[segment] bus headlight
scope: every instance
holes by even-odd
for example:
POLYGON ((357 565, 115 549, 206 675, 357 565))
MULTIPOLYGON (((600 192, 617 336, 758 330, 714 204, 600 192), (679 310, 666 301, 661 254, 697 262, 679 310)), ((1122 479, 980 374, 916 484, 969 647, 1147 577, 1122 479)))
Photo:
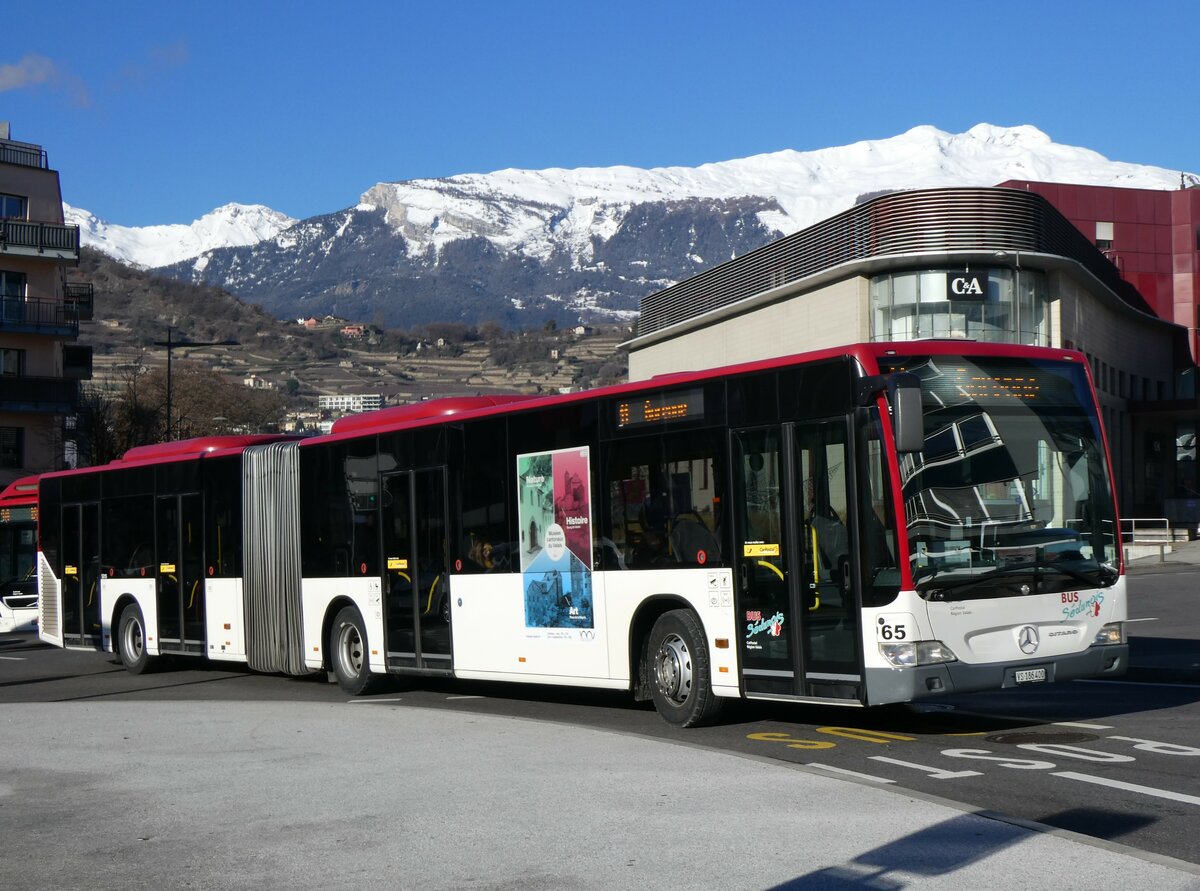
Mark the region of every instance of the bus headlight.
POLYGON ((1112 623, 1102 626, 1094 638, 1093 645, 1108 645, 1121 644, 1125 643, 1123 623, 1112 623))
POLYGON ((918 641, 901 643, 887 642, 878 643, 880 652, 888 662, 897 667, 908 667, 957 661, 956 655, 941 641, 918 641))

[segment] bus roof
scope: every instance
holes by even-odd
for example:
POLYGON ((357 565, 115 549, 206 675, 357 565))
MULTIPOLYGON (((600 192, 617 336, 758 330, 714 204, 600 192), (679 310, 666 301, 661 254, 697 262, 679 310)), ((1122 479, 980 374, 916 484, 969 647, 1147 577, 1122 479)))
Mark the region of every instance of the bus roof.
POLYGON ((413 421, 434 418, 440 418, 468 411, 505 405, 538 397, 527 394, 496 394, 488 395, 447 397, 351 415, 338 419, 332 426, 332 433, 360 433, 370 429, 399 427, 413 421))
POLYGON ((36 504, 38 496, 38 476, 34 475, 18 479, 9 484, 0 494, 0 507, 6 507, 36 504))
POLYGON ((139 466, 237 454, 252 446, 284 441, 295 441, 302 437, 284 434, 256 434, 249 435, 208 436, 135 447, 127 451, 120 457, 105 465, 72 469, 44 474, 33 479, 54 478, 139 466))
POLYGON ((111 464, 126 464, 169 460, 178 458, 195 457, 216 452, 238 452, 252 446, 297 439, 298 437, 280 434, 258 434, 256 435, 234 435, 201 437, 185 440, 170 441, 131 448, 120 458, 115 460, 111 464))
POLYGON ((846 357, 858 360, 868 375, 878 373, 878 359, 894 355, 951 355, 1054 359, 1085 362, 1082 354, 1069 350, 999 343, 989 343, 958 339, 932 339, 894 342, 859 343, 708 369, 667 373, 644 380, 563 394, 502 397, 497 396, 451 397, 352 415, 337 421, 329 434, 304 439, 302 447, 358 436, 371 431, 384 432, 434 425, 452 415, 472 418, 550 408, 590 399, 614 397, 707 381, 730 375, 766 371, 804 363, 846 357))
MULTIPOLYGON (((44 476, 63 476, 125 466, 171 462, 239 453, 248 447, 282 441, 299 441, 301 447, 378 433, 435 425, 451 417, 474 418, 552 408, 592 399, 617 397, 717 379, 725 376, 774 370, 798 364, 841 358, 857 359, 867 374, 878 374, 878 359, 886 356, 949 355, 1055 359, 1079 362, 1087 368, 1083 354, 1069 350, 953 339, 890 342, 858 343, 709 369, 674 372, 643 380, 594 389, 554 395, 504 394, 448 397, 352 415, 338 420, 328 435, 304 438, 292 435, 272 434, 203 437, 136 447, 104 467, 61 471, 44 476)), ((35 485, 39 477, 28 477, 35 485)), ((18 480, 11 487, 26 481, 18 480)))

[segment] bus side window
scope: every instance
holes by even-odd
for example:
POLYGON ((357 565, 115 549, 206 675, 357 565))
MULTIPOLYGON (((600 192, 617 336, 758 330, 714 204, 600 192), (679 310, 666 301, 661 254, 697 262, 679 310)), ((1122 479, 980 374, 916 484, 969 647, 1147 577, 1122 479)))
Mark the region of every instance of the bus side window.
POLYGON ((603 569, 643 568, 666 556, 666 516, 665 491, 654 491, 661 488, 661 464, 658 438, 652 437, 611 443, 607 457, 608 498, 609 506, 604 532, 599 541, 601 565, 603 569))
POLYGON ((722 488, 724 465, 722 438, 712 433, 692 431, 664 437, 654 436, 612 443, 607 458, 609 507, 606 530, 598 541, 602 569, 644 568, 650 566, 692 566, 719 563, 722 557, 722 488))
POLYGON ((508 496, 510 489, 510 465, 506 421, 502 418, 474 421, 466 425, 460 437, 452 437, 452 453, 461 448, 461 457, 451 462, 461 465, 461 479, 456 496, 460 504, 457 514, 460 527, 460 547, 452 557, 461 562, 461 573, 502 572, 510 570, 510 554, 518 547, 510 543, 508 496))
POLYGON ((690 432, 665 438, 666 475, 670 482, 670 519, 668 533, 672 560, 677 564, 700 565, 715 565, 721 561, 722 551, 719 538, 723 534, 721 518, 724 453, 723 438, 711 434, 690 432))

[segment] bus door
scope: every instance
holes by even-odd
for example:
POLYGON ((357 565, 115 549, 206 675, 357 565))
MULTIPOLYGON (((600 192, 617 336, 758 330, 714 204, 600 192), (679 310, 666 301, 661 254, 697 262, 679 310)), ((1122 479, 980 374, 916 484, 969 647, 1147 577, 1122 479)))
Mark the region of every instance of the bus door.
POLYGON ((744 690, 751 695, 862 701, 859 649, 859 607, 855 593, 854 526, 850 512, 849 460, 845 419, 826 422, 789 424, 735 432, 736 516, 737 610, 744 690))
POLYGON ((205 653, 205 596, 203 574, 202 510, 200 496, 196 494, 159 496, 156 500, 156 573, 158 644, 162 652, 205 653))
POLYGON ((448 560, 446 476, 444 467, 386 474, 382 476, 381 521, 388 667, 402 667, 447 670, 451 668, 450 615, 448 560))
POLYGON ((99 504, 95 502, 62 505, 62 539, 60 577, 62 581, 62 597, 63 603, 62 624, 64 645, 88 645, 99 646, 101 637, 101 615, 99 589, 100 566, 99 549, 99 504))

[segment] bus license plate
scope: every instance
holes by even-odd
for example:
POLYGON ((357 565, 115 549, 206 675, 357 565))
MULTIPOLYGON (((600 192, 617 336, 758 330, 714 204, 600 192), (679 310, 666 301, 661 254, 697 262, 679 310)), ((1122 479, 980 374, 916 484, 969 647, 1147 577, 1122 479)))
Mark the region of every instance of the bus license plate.
POLYGON ((1046 668, 1032 668, 1034 669, 1018 670, 1015 673, 1015 682, 1018 684, 1046 682, 1046 668))

